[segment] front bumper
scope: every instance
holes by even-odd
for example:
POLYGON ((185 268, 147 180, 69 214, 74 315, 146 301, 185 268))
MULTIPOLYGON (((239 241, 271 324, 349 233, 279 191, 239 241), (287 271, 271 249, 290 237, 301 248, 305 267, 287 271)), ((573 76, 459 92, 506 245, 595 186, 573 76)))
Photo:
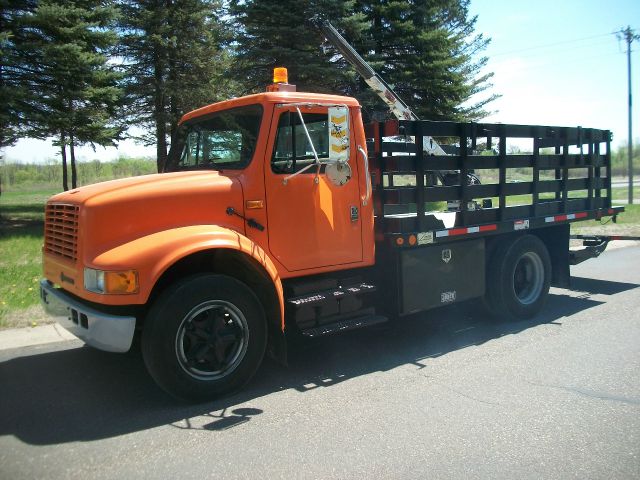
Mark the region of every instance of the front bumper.
POLYGON ((101 312, 82 304, 59 289, 54 288, 47 280, 41 280, 40 285, 40 295, 42 304, 47 314, 55 318, 58 323, 89 345, 98 349, 111 352, 127 352, 130 348, 134 334, 136 321, 136 317, 110 315, 101 312))

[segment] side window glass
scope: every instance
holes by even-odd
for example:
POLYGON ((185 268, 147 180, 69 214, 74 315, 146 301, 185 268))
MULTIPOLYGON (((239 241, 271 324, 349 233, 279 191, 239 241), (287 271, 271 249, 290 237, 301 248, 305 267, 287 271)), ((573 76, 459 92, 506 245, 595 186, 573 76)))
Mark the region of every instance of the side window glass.
MULTIPOLYGON (((273 173, 292 174, 315 162, 314 155, 297 112, 283 112, 279 119, 271 165, 273 173)), ((329 155, 328 124, 328 114, 304 113, 303 118, 319 159, 327 159, 329 155)), ((311 169, 304 173, 315 174, 315 170, 311 169)))

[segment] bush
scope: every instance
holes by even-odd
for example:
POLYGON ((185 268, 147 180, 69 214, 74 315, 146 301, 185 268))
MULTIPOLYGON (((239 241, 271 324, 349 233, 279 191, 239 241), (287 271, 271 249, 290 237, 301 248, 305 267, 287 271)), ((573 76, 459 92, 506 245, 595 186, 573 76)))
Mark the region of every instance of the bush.
MULTIPOLYGON (((60 188, 62 184, 62 173, 61 162, 53 161, 46 164, 28 164, 8 163, 0 166, 0 189, 5 190, 12 190, 28 188, 60 188)), ((116 162, 101 162, 97 160, 77 163, 78 185, 86 185, 119 178, 123 178, 147 174, 156 173, 156 163, 154 159, 120 157, 116 162)))

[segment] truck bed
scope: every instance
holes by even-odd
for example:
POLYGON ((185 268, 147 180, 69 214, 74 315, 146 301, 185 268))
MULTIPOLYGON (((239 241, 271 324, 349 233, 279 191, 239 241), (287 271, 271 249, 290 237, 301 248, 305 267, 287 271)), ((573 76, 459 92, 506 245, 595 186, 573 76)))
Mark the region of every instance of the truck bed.
POLYGON ((547 226, 563 222, 600 218, 618 213, 622 208, 613 207, 611 201, 611 133, 607 130, 545 126, 422 121, 393 121, 367 125, 377 232, 393 239, 419 234, 431 244, 439 238, 465 233, 497 232, 547 226), (422 148, 423 136, 435 137, 441 144, 449 143, 449 155, 427 155, 422 148), (469 174, 477 176, 482 183, 472 184, 465 180, 469 174))

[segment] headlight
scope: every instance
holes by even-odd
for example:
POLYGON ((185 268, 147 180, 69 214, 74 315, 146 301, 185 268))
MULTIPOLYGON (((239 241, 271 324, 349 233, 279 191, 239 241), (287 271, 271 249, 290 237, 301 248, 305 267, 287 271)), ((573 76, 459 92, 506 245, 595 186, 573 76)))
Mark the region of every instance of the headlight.
POLYGON ((138 274, 136 270, 116 271, 102 271, 89 268, 84 268, 84 286, 86 290, 101 294, 133 294, 138 292, 138 274))

